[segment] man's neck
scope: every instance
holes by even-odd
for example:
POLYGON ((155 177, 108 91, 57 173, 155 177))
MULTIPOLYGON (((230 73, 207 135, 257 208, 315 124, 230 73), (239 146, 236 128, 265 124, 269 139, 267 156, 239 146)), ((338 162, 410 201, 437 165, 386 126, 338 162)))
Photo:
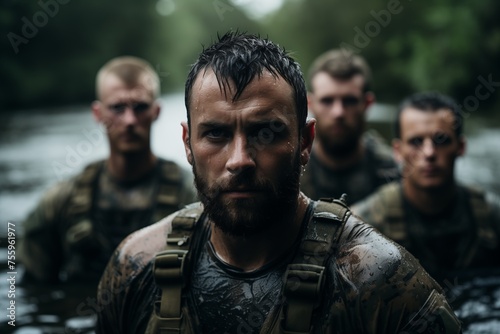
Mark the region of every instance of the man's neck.
POLYGON ((353 149, 351 153, 341 157, 337 156, 333 156, 326 151, 319 141, 315 141, 313 148, 314 154, 321 163, 328 168, 334 170, 344 170, 355 165, 361 161, 363 157, 365 148, 361 140, 359 140, 358 144, 354 150, 353 149))
POLYGON ((263 233, 249 237, 236 237, 225 234, 213 224, 210 240, 218 257, 226 263, 246 271, 253 271, 281 256, 290 249, 296 240, 301 229, 302 223, 310 200, 300 192, 297 209, 289 219, 284 219, 263 233))
POLYGON ((423 189, 412 186, 407 180, 403 180, 403 192, 406 199, 411 205, 423 214, 430 215, 435 215, 439 214, 445 210, 455 198, 457 191, 457 185, 453 182, 446 186, 444 186, 438 189, 423 189))
POLYGON ((151 151, 145 151, 132 154, 124 154, 112 153, 106 162, 106 167, 111 176, 118 181, 125 182, 138 180, 152 170, 156 164, 157 160, 157 157, 153 155, 151 151))

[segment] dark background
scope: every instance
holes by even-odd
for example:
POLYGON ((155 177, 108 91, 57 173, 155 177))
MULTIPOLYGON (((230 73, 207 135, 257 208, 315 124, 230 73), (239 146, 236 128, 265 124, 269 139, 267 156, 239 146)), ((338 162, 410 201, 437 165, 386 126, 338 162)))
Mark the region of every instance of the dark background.
POLYGON ((0 112, 10 112, 14 110, 58 106, 79 103, 86 103, 94 97, 94 76, 99 67, 110 58, 125 54, 147 58, 161 74, 163 92, 181 91, 190 64, 201 50, 202 46, 210 43, 217 35, 231 28, 267 36, 289 49, 306 71, 315 57, 326 50, 342 46, 351 49, 367 58, 374 71, 374 89, 380 102, 397 103, 406 95, 417 90, 438 90, 454 97, 469 112, 491 114, 500 106, 500 95, 496 90, 500 87, 500 2, 493 0, 472 1, 462 0, 379 0, 361 1, 293 0, 283 1, 279 9, 264 16, 255 14, 261 1, 239 0, 124 0, 120 1, 80 0, 45 0, 35 1, 1 0, 0 25, 3 36, 0 57, 0 112), (481 90, 483 98, 475 99, 477 86, 481 83, 479 77, 499 83, 489 91, 481 90))

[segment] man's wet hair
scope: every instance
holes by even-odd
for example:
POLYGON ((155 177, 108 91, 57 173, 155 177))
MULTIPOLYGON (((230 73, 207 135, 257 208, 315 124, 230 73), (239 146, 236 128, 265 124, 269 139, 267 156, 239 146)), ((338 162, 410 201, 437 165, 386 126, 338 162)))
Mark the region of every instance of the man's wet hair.
POLYGON ((326 52, 317 57, 310 67, 308 74, 308 82, 310 90, 312 91, 312 80, 315 75, 321 72, 324 72, 334 79, 343 80, 348 80, 352 78, 356 75, 361 75, 364 79, 363 92, 368 92, 371 88, 372 75, 371 70, 364 58, 347 50, 335 49, 326 52))
POLYGON ((160 81, 157 73, 146 60, 132 56, 120 56, 110 60, 101 67, 96 77, 96 95, 99 100, 100 96, 100 91, 104 78, 109 74, 114 75, 120 79, 127 87, 132 88, 138 85, 147 85, 145 88, 151 91, 155 99, 159 97, 160 93, 160 81))
POLYGON ((236 102, 250 82, 256 77, 260 77, 265 70, 269 71, 275 77, 281 76, 293 89, 298 122, 300 132, 305 125, 307 116, 307 94, 303 77, 300 66, 289 54, 286 50, 268 39, 255 35, 237 32, 227 32, 222 37, 218 36, 218 41, 202 51, 197 60, 191 67, 185 86, 185 101, 188 123, 190 127, 190 104, 194 82, 200 72, 212 69, 216 76, 222 90, 226 93, 229 89, 230 84, 234 83, 236 90, 232 99, 236 102))
POLYGON ((458 105, 454 99, 446 95, 444 95, 438 92, 420 92, 409 96, 402 101, 398 108, 394 125, 394 137, 400 139, 401 137, 401 113, 407 108, 413 108, 425 112, 436 112, 441 109, 448 109, 454 116, 454 130, 457 137, 461 136, 463 132, 463 118, 458 105))

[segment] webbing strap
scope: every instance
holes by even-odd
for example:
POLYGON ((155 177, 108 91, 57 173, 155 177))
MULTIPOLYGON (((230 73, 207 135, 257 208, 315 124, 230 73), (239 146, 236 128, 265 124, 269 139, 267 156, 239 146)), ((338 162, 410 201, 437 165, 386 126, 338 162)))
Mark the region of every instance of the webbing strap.
POLYGON ((326 262, 334 251, 341 228, 349 216, 350 211, 343 200, 325 199, 320 199, 317 204, 311 222, 308 226, 298 252, 291 264, 287 266, 283 294, 286 299, 286 303, 281 310, 281 322, 275 325, 272 332, 286 334, 301 334, 310 333, 312 326, 312 319, 314 311, 321 303, 322 290, 324 279, 326 262))
POLYGON ((319 305, 320 295, 324 273, 324 267, 320 266, 305 264, 289 264, 285 276, 285 280, 284 295, 288 303, 287 312, 284 323, 283 333, 309 333, 312 317, 314 309, 319 305), (286 329, 294 329, 291 332, 286 329))
POLYGON ((172 219, 172 230, 167 237, 165 249, 156 255, 153 270, 153 274, 156 284, 162 289, 160 302, 155 302, 155 317, 157 333, 164 334, 176 334, 181 333, 182 324, 184 320, 182 310, 182 291, 187 281, 189 266, 188 252, 192 241, 192 235, 196 224, 200 219, 203 209, 200 203, 193 203, 182 210, 172 219))
POLYGON ((183 250, 165 250, 156 255, 155 261, 153 269, 155 282, 162 290, 161 300, 159 310, 159 314, 157 314, 158 322, 158 329, 161 334, 169 334, 180 333, 181 321, 182 320, 181 305, 182 288, 184 287, 184 275, 183 273, 185 258, 187 251, 183 250))

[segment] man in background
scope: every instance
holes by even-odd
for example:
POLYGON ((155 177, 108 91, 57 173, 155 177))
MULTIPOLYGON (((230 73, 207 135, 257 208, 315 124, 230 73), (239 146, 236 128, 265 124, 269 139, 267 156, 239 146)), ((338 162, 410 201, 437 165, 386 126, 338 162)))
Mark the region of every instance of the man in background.
POLYGON ((196 203, 126 238, 114 254, 100 282, 98 292, 98 324, 95 333, 214 333, 417 333, 424 329, 428 332, 459 333, 461 326, 443 296, 441 287, 426 273, 413 256, 352 215, 343 201, 312 201, 299 191, 300 169, 308 161, 314 136, 314 120, 307 121, 307 95, 300 67, 283 49, 267 39, 239 33, 227 33, 200 54, 190 71, 185 87, 187 123, 183 123, 183 138, 187 159, 192 166, 196 186, 203 205, 196 203))
POLYGON ((312 199, 327 197, 337 198, 345 192, 348 196, 348 202, 353 203, 362 199, 390 180, 397 179, 399 174, 389 148, 380 136, 373 131, 365 132, 367 110, 375 101, 375 96, 371 89, 371 71, 365 60, 359 56, 339 50, 332 50, 321 55, 313 63, 309 71, 309 85, 310 91, 308 95, 309 110, 316 120, 316 138, 309 163, 301 179, 301 190, 312 199))
POLYGON ((385 185, 365 200, 353 206, 353 212, 410 251, 420 262, 428 272, 436 278, 447 275, 453 271, 468 268, 498 267, 500 263, 500 199, 494 194, 459 184, 455 178, 455 161, 465 152, 465 139, 463 135, 463 118, 455 102, 449 97, 434 92, 414 94, 403 101, 399 108, 395 124, 395 136, 393 147, 395 157, 402 167, 402 180, 385 185))
POLYGON ((92 281, 96 283, 113 251, 126 235, 150 224, 194 201, 195 196, 189 175, 173 162, 158 158, 151 150, 151 126, 160 114, 159 96, 160 92, 160 82, 156 73, 146 61, 135 57, 127 56, 113 59, 104 65, 97 74, 96 83, 97 100, 92 103, 93 117, 106 128, 110 154, 106 160, 90 164, 79 174, 55 186, 47 192, 23 224, 24 233, 19 250, 19 256, 26 269, 26 279, 50 282, 73 280, 92 281))

